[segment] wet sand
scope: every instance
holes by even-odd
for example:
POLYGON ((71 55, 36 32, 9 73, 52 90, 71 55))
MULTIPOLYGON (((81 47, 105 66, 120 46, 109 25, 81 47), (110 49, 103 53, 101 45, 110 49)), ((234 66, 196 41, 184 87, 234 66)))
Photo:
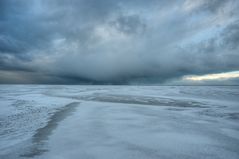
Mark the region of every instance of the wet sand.
POLYGON ((32 138, 32 142, 31 146, 27 152, 19 156, 23 157, 32 158, 40 155, 43 153, 48 151, 49 150, 44 148, 44 144, 49 140, 49 137, 57 127, 60 123, 62 121, 73 113, 76 109, 76 108, 79 104, 79 102, 75 102, 68 104, 61 108, 52 115, 47 123, 44 127, 37 129, 35 134, 34 134, 32 138))

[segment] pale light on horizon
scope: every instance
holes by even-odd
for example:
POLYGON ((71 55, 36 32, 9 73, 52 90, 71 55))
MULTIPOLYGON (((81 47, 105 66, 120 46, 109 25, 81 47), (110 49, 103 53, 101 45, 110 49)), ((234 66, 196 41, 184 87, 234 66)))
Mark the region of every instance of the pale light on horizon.
POLYGON ((231 72, 221 73, 214 74, 198 75, 192 75, 183 77, 184 80, 196 81, 200 81, 215 80, 224 80, 236 78, 239 78, 239 71, 235 71, 231 72))

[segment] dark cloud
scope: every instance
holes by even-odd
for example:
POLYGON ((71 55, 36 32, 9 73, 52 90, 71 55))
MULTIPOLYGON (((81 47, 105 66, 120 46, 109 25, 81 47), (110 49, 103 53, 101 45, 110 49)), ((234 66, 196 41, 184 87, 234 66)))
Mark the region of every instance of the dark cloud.
POLYGON ((227 27, 225 29, 221 36, 223 37, 223 44, 227 47, 231 49, 237 49, 239 46, 239 20, 238 20, 234 22, 227 27))
POLYGON ((146 24, 144 24, 138 15, 129 15, 127 16, 121 16, 119 17, 114 21, 112 23, 113 26, 120 31, 127 34, 136 34, 144 32, 145 28, 146 28, 146 24))
POLYGON ((239 3, 235 0, 214 0, 210 1, 202 0, 181 0, 177 1, 159 0, 146 1, 142 0, 129 1, 125 0, 36 0, 29 1, 24 0, 0 0, 0 83, 7 83, 47 83, 65 83, 69 84, 82 83, 112 84, 141 83, 162 83, 191 74, 202 74, 238 70, 239 66, 237 61, 239 57, 238 52, 239 36, 238 22, 239 18, 238 9, 239 3))
POLYGON ((199 9, 202 10, 207 10, 213 12, 222 11, 224 6, 225 4, 226 6, 226 0, 213 0, 207 1, 209 0, 203 0, 205 1, 201 4, 203 5, 200 5, 199 9))

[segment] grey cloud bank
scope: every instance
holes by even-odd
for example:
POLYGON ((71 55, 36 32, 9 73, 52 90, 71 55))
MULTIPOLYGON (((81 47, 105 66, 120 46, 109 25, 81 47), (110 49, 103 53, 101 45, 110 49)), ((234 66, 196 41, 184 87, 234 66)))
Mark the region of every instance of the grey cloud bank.
POLYGON ((171 0, 153 0, 149 1, 137 0, 132 1, 122 0, 34 0, 30 1, 24 0, 0 0, 0 83, 46 83, 73 84, 90 83, 95 84, 108 83, 117 84, 140 83, 167 83, 173 80, 177 80, 186 75, 216 73, 239 70, 239 10, 239 1, 235 0, 171 0))

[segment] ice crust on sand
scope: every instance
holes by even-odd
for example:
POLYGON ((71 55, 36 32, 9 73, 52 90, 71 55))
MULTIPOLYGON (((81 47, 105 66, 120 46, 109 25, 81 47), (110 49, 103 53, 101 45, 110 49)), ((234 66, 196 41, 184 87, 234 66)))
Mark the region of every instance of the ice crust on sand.
POLYGON ((235 159, 239 158, 239 87, 205 86, 87 86, 67 86, 61 85, 57 86, 43 85, 0 85, 0 158, 38 158, 42 159, 47 158, 57 159, 70 158, 123 159, 137 159, 141 158, 146 159, 156 159, 160 158, 171 159, 177 158, 182 159, 192 158, 203 159, 207 158, 214 159, 224 159, 226 158, 235 159))

